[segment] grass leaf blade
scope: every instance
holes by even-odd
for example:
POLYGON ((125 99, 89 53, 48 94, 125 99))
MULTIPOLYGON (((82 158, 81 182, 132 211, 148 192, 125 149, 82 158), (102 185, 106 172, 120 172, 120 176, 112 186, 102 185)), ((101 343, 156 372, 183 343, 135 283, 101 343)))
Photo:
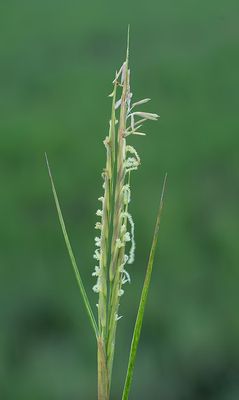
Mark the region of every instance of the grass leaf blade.
POLYGON ((132 339, 127 371, 123 393, 122 400, 128 400, 128 398, 131 386, 136 356, 142 325, 143 319, 150 283, 153 265, 158 238, 161 216, 163 204, 163 200, 166 182, 167 178, 167 173, 164 179, 161 197, 160 202, 154 233, 150 254, 147 267, 143 288, 141 294, 140 302, 139 306, 132 339))
POLYGON ((80 289, 81 295, 91 324, 95 333, 96 337, 98 337, 98 330, 94 315, 92 309, 90 305, 89 300, 82 281, 81 277, 72 249, 66 229, 58 198, 54 183, 51 172, 46 152, 45 154, 47 167, 51 183, 52 189, 53 194, 58 215, 59 220, 64 238, 65 242, 68 252, 72 265, 78 285, 80 289))

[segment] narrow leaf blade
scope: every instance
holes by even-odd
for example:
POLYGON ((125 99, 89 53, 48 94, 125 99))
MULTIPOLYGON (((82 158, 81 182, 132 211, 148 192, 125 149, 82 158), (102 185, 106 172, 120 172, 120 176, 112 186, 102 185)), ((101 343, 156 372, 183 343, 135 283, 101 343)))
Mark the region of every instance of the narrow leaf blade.
POLYGON ((140 337, 143 319, 150 283, 155 253, 158 240, 160 222, 163 205, 163 200, 167 177, 167 173, 164 179, 162 191, 159 208, 156 221, 153 239, 149 258, 146 273, 139 306, 132 339, 130 352, 129 356, 128 367, 125 382, 122 398, 122 400, 128 400, 128 398, 132 382, 134 366, 135 366, 136 355, 140 337))
POLYGON ((98 337, 98 330, 94 315, 92 309, 90 305, 89 300, 84 287, 82 280, 72 249, 68 235, 66 229, 57 194, 54 183, 49 164, 47 156, 47 154, 45 154, 46 162, 51 183, 52 189, 53 194, 58 215, 59 220, 66 245, 70 259, 75 275, 78 284, 85 307, 96 337, 98 337))

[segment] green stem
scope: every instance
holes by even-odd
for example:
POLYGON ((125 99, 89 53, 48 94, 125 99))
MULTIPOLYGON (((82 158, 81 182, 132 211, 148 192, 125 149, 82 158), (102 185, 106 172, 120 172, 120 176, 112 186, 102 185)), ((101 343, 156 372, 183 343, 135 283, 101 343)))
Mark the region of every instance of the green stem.
POLYGON ((109 384, 108 373, 106 356, 105 351, 105 346, 103 341, 101 337, 99 337, 98 340, 98 400, 109 400, 109 384))

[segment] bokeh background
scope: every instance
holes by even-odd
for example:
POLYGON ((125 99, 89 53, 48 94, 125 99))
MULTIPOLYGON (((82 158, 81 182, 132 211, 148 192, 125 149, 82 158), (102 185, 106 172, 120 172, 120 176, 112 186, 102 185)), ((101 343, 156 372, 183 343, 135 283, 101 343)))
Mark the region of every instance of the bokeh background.
POLYGON ((239 299, 238 292, 239 272, 238 219, 239 195, 238 132, 239 44, 238 1, 162 0, 107 2, 48 0, 4 1, 0 2, 0 215, 0 399, 5 400, 90 400, 96 399, 96 367, 95 344, 70 265, 57 219, 44 159, 44 151, 48 153, 62 207, 74 249, 93 305, 97 300, 91 289, 94 283, 92 274, 97 197, 101 194, 101 174, 105 156, 102 142, 108 130, 111 84, 115 69, 121 65, 125 52, 127 24, 131 23, 131 56, 132 88, 136 99, 151 97, 153 102, 145 109, 162 115, 159 123, 147 123, 147 137, 134 137, 134 144, 142 158, 142 166, 132 179, 133 201, 131 208, 136 224, 137 255, 135 264, 130 267, 132 282, 122 299, 121 312, 124 316, 119 325, 113 384, 112 399, 119 399, 126 370, 130 341, 149 250, 163 175, 168 171, 168 182, 158 252, 137 361, 131 399, 195 400, 239 400, 239 299))

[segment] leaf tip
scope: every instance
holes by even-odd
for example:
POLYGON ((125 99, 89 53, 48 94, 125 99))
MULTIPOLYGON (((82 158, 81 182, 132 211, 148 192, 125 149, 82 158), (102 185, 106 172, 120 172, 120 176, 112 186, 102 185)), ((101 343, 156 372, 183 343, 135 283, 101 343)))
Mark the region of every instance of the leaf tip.
POLYGON ((165 193, 166 186, 168 174, 166 171, 164 178, 162 190, 161 195, 160 203, 163 204, 163 201, 165 193))

